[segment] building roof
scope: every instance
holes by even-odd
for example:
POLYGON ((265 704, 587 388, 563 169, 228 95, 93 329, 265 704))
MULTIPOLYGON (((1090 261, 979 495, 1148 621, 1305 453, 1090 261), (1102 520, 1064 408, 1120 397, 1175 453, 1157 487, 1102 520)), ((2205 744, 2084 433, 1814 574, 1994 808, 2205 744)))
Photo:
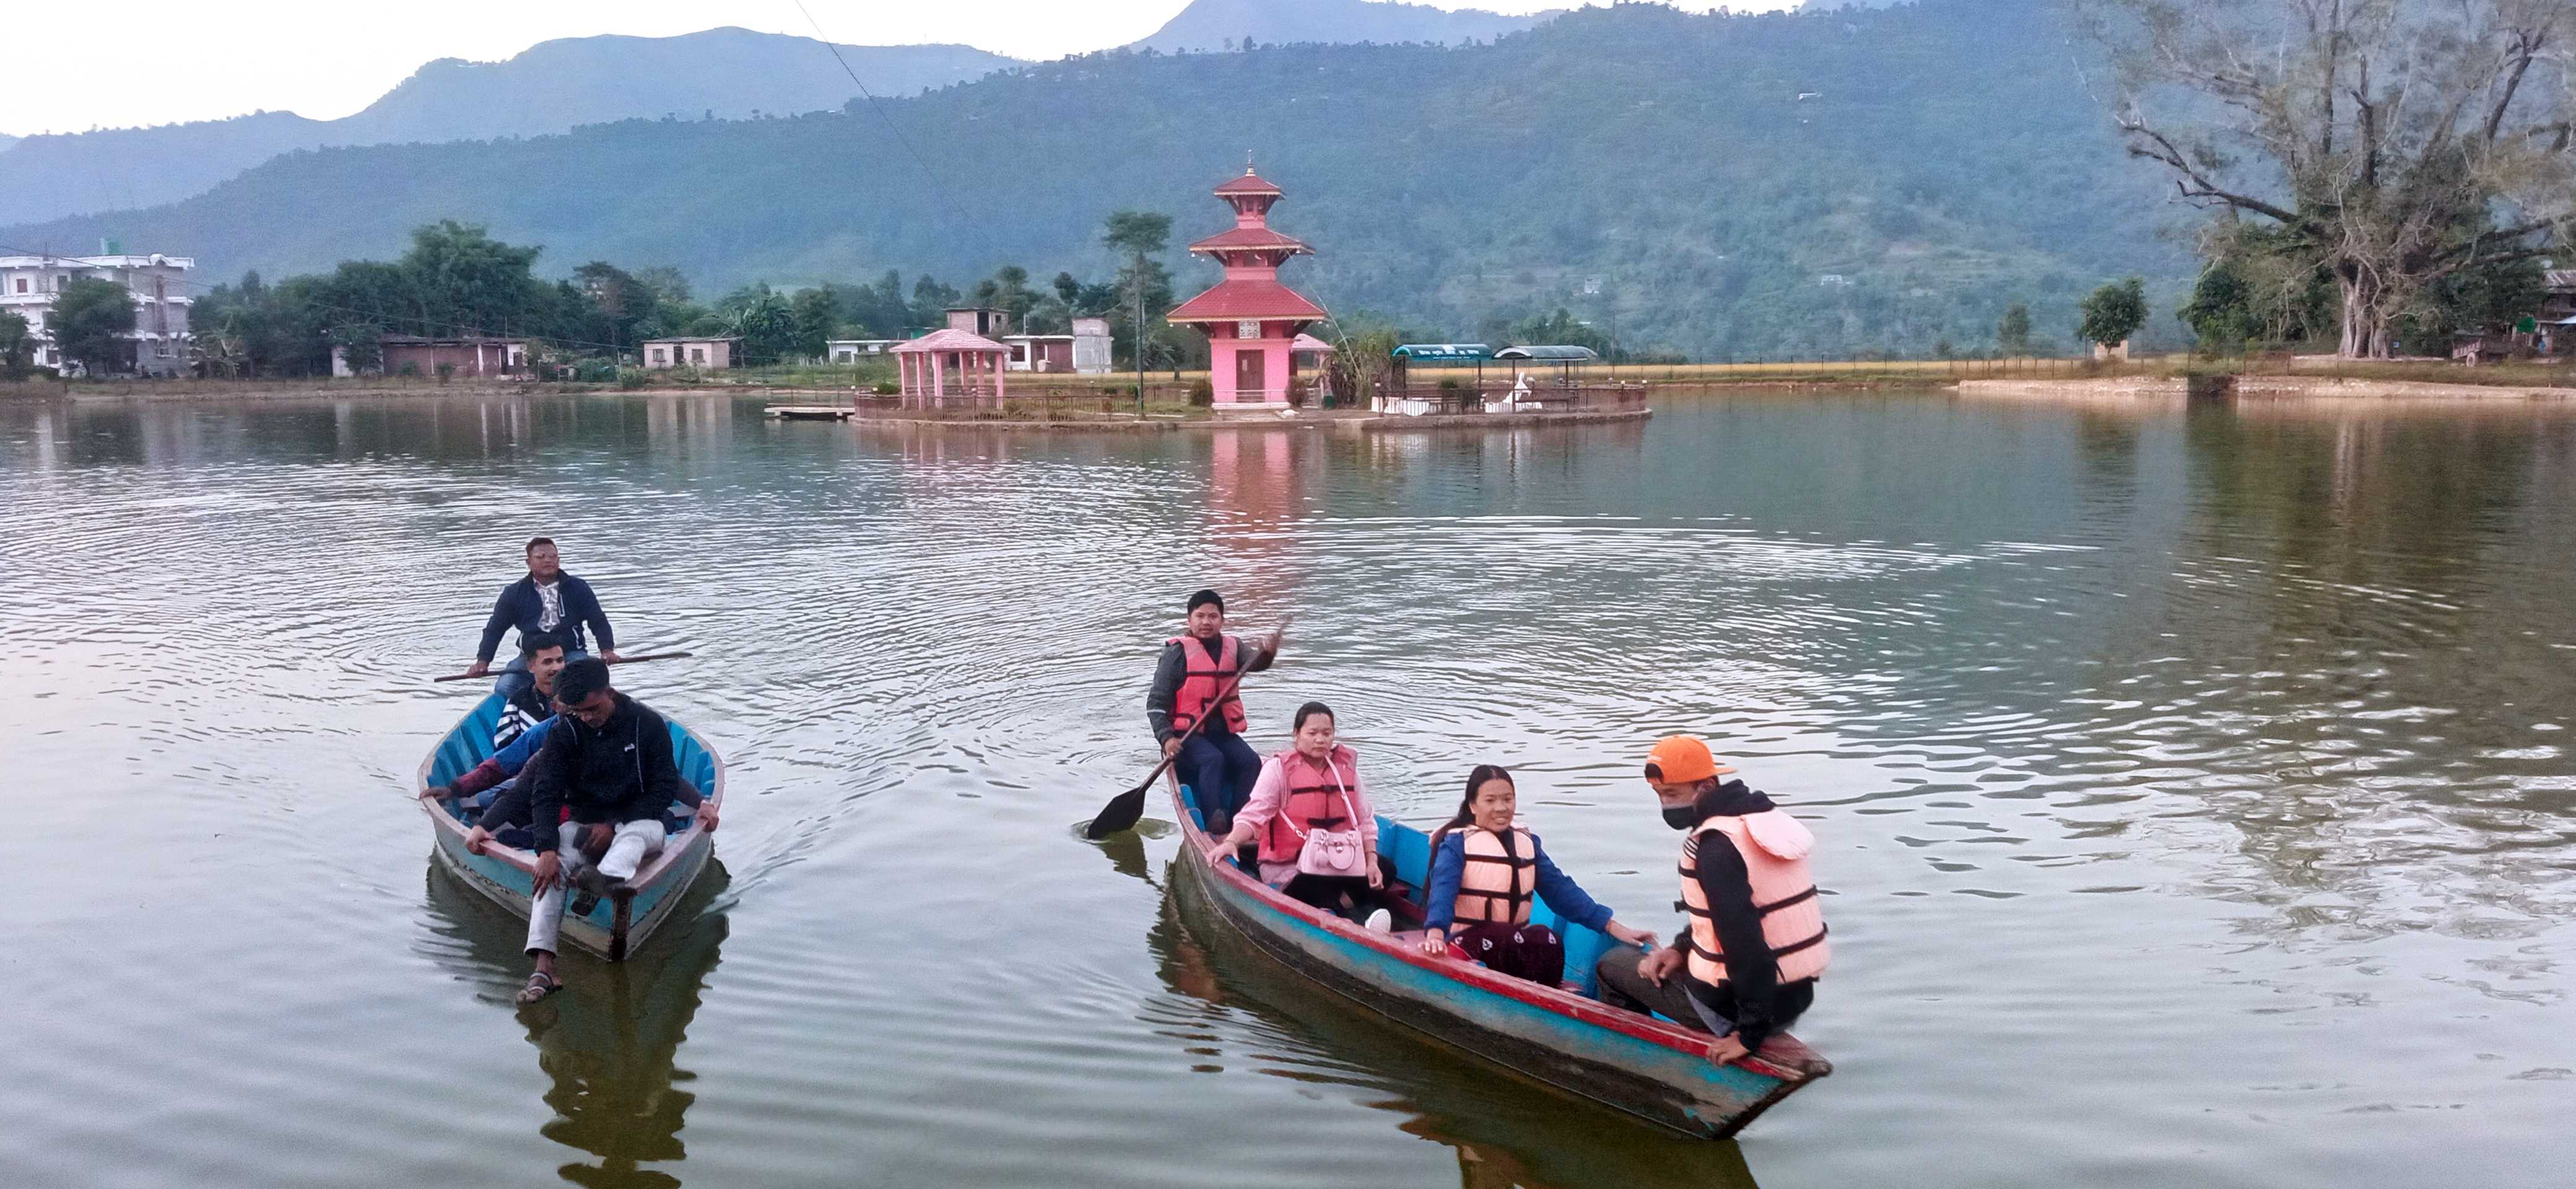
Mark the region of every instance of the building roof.
POLYGON ((952 328, 942 328, 921 337, 904 342, 891 349, 895 353, 967 352, 974 353, 1006 353, 1007 349, 1000 343, 969 332, 952 328))
POLYGON ((1583 361, 1597 358, 1596 353, 1587 347, 1575 345, 1513 345, 1494 353, 1494 358, 1516 360, 1561 361, 1583 361))
POLYGON ((1170 311, 1165 316, 1167 321, 1220 321, 1244 319, 1294 319, 1319 320, 1326 316, 1324 311, 1308 299, 1272 279, 1227 279, 1170 311))
POLYGON ((1190 244, 1188 250, 1193 253, 1206 253, 1218 251, 1271 249, 1298 253, 1313 254, 1313 249, 1301 241, 1267 228, 1246 228, 1238 227, 1190 244))
POLYGON ((2546 269, 2544 273, 2545 284, 2548 289, 2555 291, 2576 290, 2576 269, 2546 269))
POLYGON ((1012 334, 1002 336, 1003 342, 1063 341, 1072 342, 1076 336, 1069 334, 1012 334))
POLYGON ((1293 340, 1291 346, 1292 352, 1333 353, 1336 349, 1332 345, 1309 334, 1300 332, 1293 340))
POLYGON ((1464 361, 1488 358, 1491 354, 1490 348, 1484 343, 1441 343, 1437 344, 1403 344, 1392 349, 1391 355, 1414 361, 1464 361))
POLYGON ((488 336, 457 336, 437 338, 397 334, 384 334, 379 337, 379 345, 425 346, 476 345, 523 345, 531 341, 522 337, 488 336))
POLYGON ((1282 195, 1282 191, 1275 185, 1259 177, 1248 165, 1245 173, 1218 186, 1213 192, 1220 196, 1251 195, 1282 195))
POLYGON ((659 338, 645 341, 646 345, 661 343, 732 343, 741 341, 738 336, 676 336, 678 337, 659 338))

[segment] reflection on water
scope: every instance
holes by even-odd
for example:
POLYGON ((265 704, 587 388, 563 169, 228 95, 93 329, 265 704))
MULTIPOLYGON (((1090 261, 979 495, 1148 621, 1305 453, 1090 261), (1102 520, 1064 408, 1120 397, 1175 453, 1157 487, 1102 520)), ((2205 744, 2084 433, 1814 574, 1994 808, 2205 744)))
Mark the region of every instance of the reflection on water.
POLYGON ((728 929, 726 915, 709 911, 731 880, 721 861, 710 861, 673 916, 631 960, 611 965, 576 955, 565 958, 566 990, 522 1011, 511 1000, 525 979, 524 922, 489 904, 433 862, 429 869, 425 952, 497 1011, 516 1011, 550 1084, 542 1102, 554 1114, 540 1130, 547 1139, 585 1154, 555 1170, 564 1180, 593 1189, 667 1189, 682 1183, 672 1170, 687 1154, 680 1137, 694 1094, 679 1087, 695 1078, 675 1062, 728 929))
POLYGON ((0 1104, 0 1184, 135 1187, 400 1183, 1235 1185, 1733 1183, 2218 1184, 2317 1189, 2367 1182, 2543 1184, 2573 1156, 2576 765, 2576 409, 2528 404, 1985 402, 1932 393, 1662 395, 1652 422, 1574 431, 1024 435, 768 423, 753 402, 711 397, 453 398, 0 406, 0 751, 36 781, 0 837, 15 923, 0 993, 16 1014, 0 1104), (1838 1071, 1729 1145, 1682 1145, 1357 1019, 1253 955, 1200 955, 1158 886, 1168 833, 1086 848, 1070 827, 1153 766, 1140 700, 1187 591, 1213 584, 1249 628, 1298 617, 1287 660, 1245 687, 1257 747, 1276 748, 1298 701, 1332 702, 1391 814, 1440 818, 1470 764, 1508 764, 1552 855, 1606 903, 1669 935, 1673 847, 1634 776, 1645 741, 1677 728, 1706 732, 1819 834, 1838 965, 1800 1032, 1838 1071), (582 963, 573 989, 519 1023, 519 929, 451 888, 421 900, 421 822, 402 785, 460 705, 422 677, 455 669, 524 539, 543 531, 602 592, 624 641, 699 654, 620 679, 722 745, 730 762, 723 909, 616 970, 582 963))

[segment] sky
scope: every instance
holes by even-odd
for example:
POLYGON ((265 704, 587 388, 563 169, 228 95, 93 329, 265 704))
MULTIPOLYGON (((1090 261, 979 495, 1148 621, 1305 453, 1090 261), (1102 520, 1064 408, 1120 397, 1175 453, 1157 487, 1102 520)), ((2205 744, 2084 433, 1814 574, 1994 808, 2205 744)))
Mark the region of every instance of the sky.
MULTIPOLYGON (((1122 45, 1145 37, 1186 6, 1186 0, 845 0, 785 0, 449 0, 429 6, 288 0, 134 0, 96 5, 55 2, 5 4, 5 40, 23 51, 7 55, 0 80, 0 134, 22 135, 224 118, 259 110, 290 111, 315 119, 339 118, 361 109, 431 59, 499 60, 544 40, 601 34, 669 36, 725 25, 807 36, 821 32, 844 44, 963 43, 1015 57, 1042 59, 1122 45)), ((1416 0, 1436 6, 1520 13, 1575 6, 1580 0, 1416 0)), ((1736 9, 1780 7, 1791 0, 1733 0, 1736 9)), ((1704 11, 1717 4, 1684 0, 1679 6, 1704 11)))

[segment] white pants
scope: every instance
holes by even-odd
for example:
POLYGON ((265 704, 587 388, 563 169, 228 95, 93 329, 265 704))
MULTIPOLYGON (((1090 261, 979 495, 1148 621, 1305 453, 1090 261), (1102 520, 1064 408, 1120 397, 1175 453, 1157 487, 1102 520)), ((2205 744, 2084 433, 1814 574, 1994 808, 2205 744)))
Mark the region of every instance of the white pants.
MULTIPOLYGON (((552 886, 534 898, 531 906, 526 952, 556 952, 566 886, 585 861, 580 849, 581 837, 590 827, 579 823, 567 822, 559 824, 559 876, 552 886)), ((597 866, 600 874, 614 881, 633 877, 645 858, 662 850, 666 833, 660 819, 625 822, 616 828, 611 844, 597 866)))

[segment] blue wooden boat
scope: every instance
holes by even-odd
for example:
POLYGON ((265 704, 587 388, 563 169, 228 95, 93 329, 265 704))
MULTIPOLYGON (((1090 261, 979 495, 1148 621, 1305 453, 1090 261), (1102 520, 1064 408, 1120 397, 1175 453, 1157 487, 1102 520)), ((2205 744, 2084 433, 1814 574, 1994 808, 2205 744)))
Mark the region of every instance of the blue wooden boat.
MULTIPOLYGON (((524 919, 530 910, 536 856, 527 850, 487 843, 482 854, 469 853, 463 845, 472 824, 455 809, 425 796, 428 787, 451 782, 493 755, 492 736, 506 702, 497 694, 486 697, 442 739, 420 766, 417 791, 433 827, 436 860, 469 887, 524 919)), ((577 915, 566 906, 560 934, 564 941, 609 961, 622 961, 674 912, 709 861, 713 845, 711 834, 691 818, 629 881, 607 886, 590 912, 577 915)), ((673 739, 674 755, 680 773, 721 809, 724 787, 723 765, 714 748, 667 715, 673 739)))
MULTIPOLYGON (((1392 1022, 1491 1062, 1516 1077, 1599 1103, 1689 1136, 1728 1138, 1792 1092, 1832 1071, 1824 1059, 1786 1033, 1771 1036, 1759 1053, 1724 1066, 1708 1058, 1709 1036, 1657 1017, 1612 1008, 1593 997, 1593 968, 1600 955, 1619 944, 1601 933, 1557 919, 1541 902, 1532 917, 1564 936, 1567 975, 1581 990, 1542 986, 1450 957, 1432 958, 1418 950, 1419 930, 1382 934, 1295 901, 1240 869, 1235 858, 1212 863, 1205 854, 1212 841, 1185 785, 1172 784, 1184 841, 1177 862, 1184 918, 1196 928, 1228 931, 1313 982, 1392 1022)), ((1395 864, 1401 889, 1416 909, 1428 880, 1429 836, 1380 815, 1379 852, 1395 864)))

